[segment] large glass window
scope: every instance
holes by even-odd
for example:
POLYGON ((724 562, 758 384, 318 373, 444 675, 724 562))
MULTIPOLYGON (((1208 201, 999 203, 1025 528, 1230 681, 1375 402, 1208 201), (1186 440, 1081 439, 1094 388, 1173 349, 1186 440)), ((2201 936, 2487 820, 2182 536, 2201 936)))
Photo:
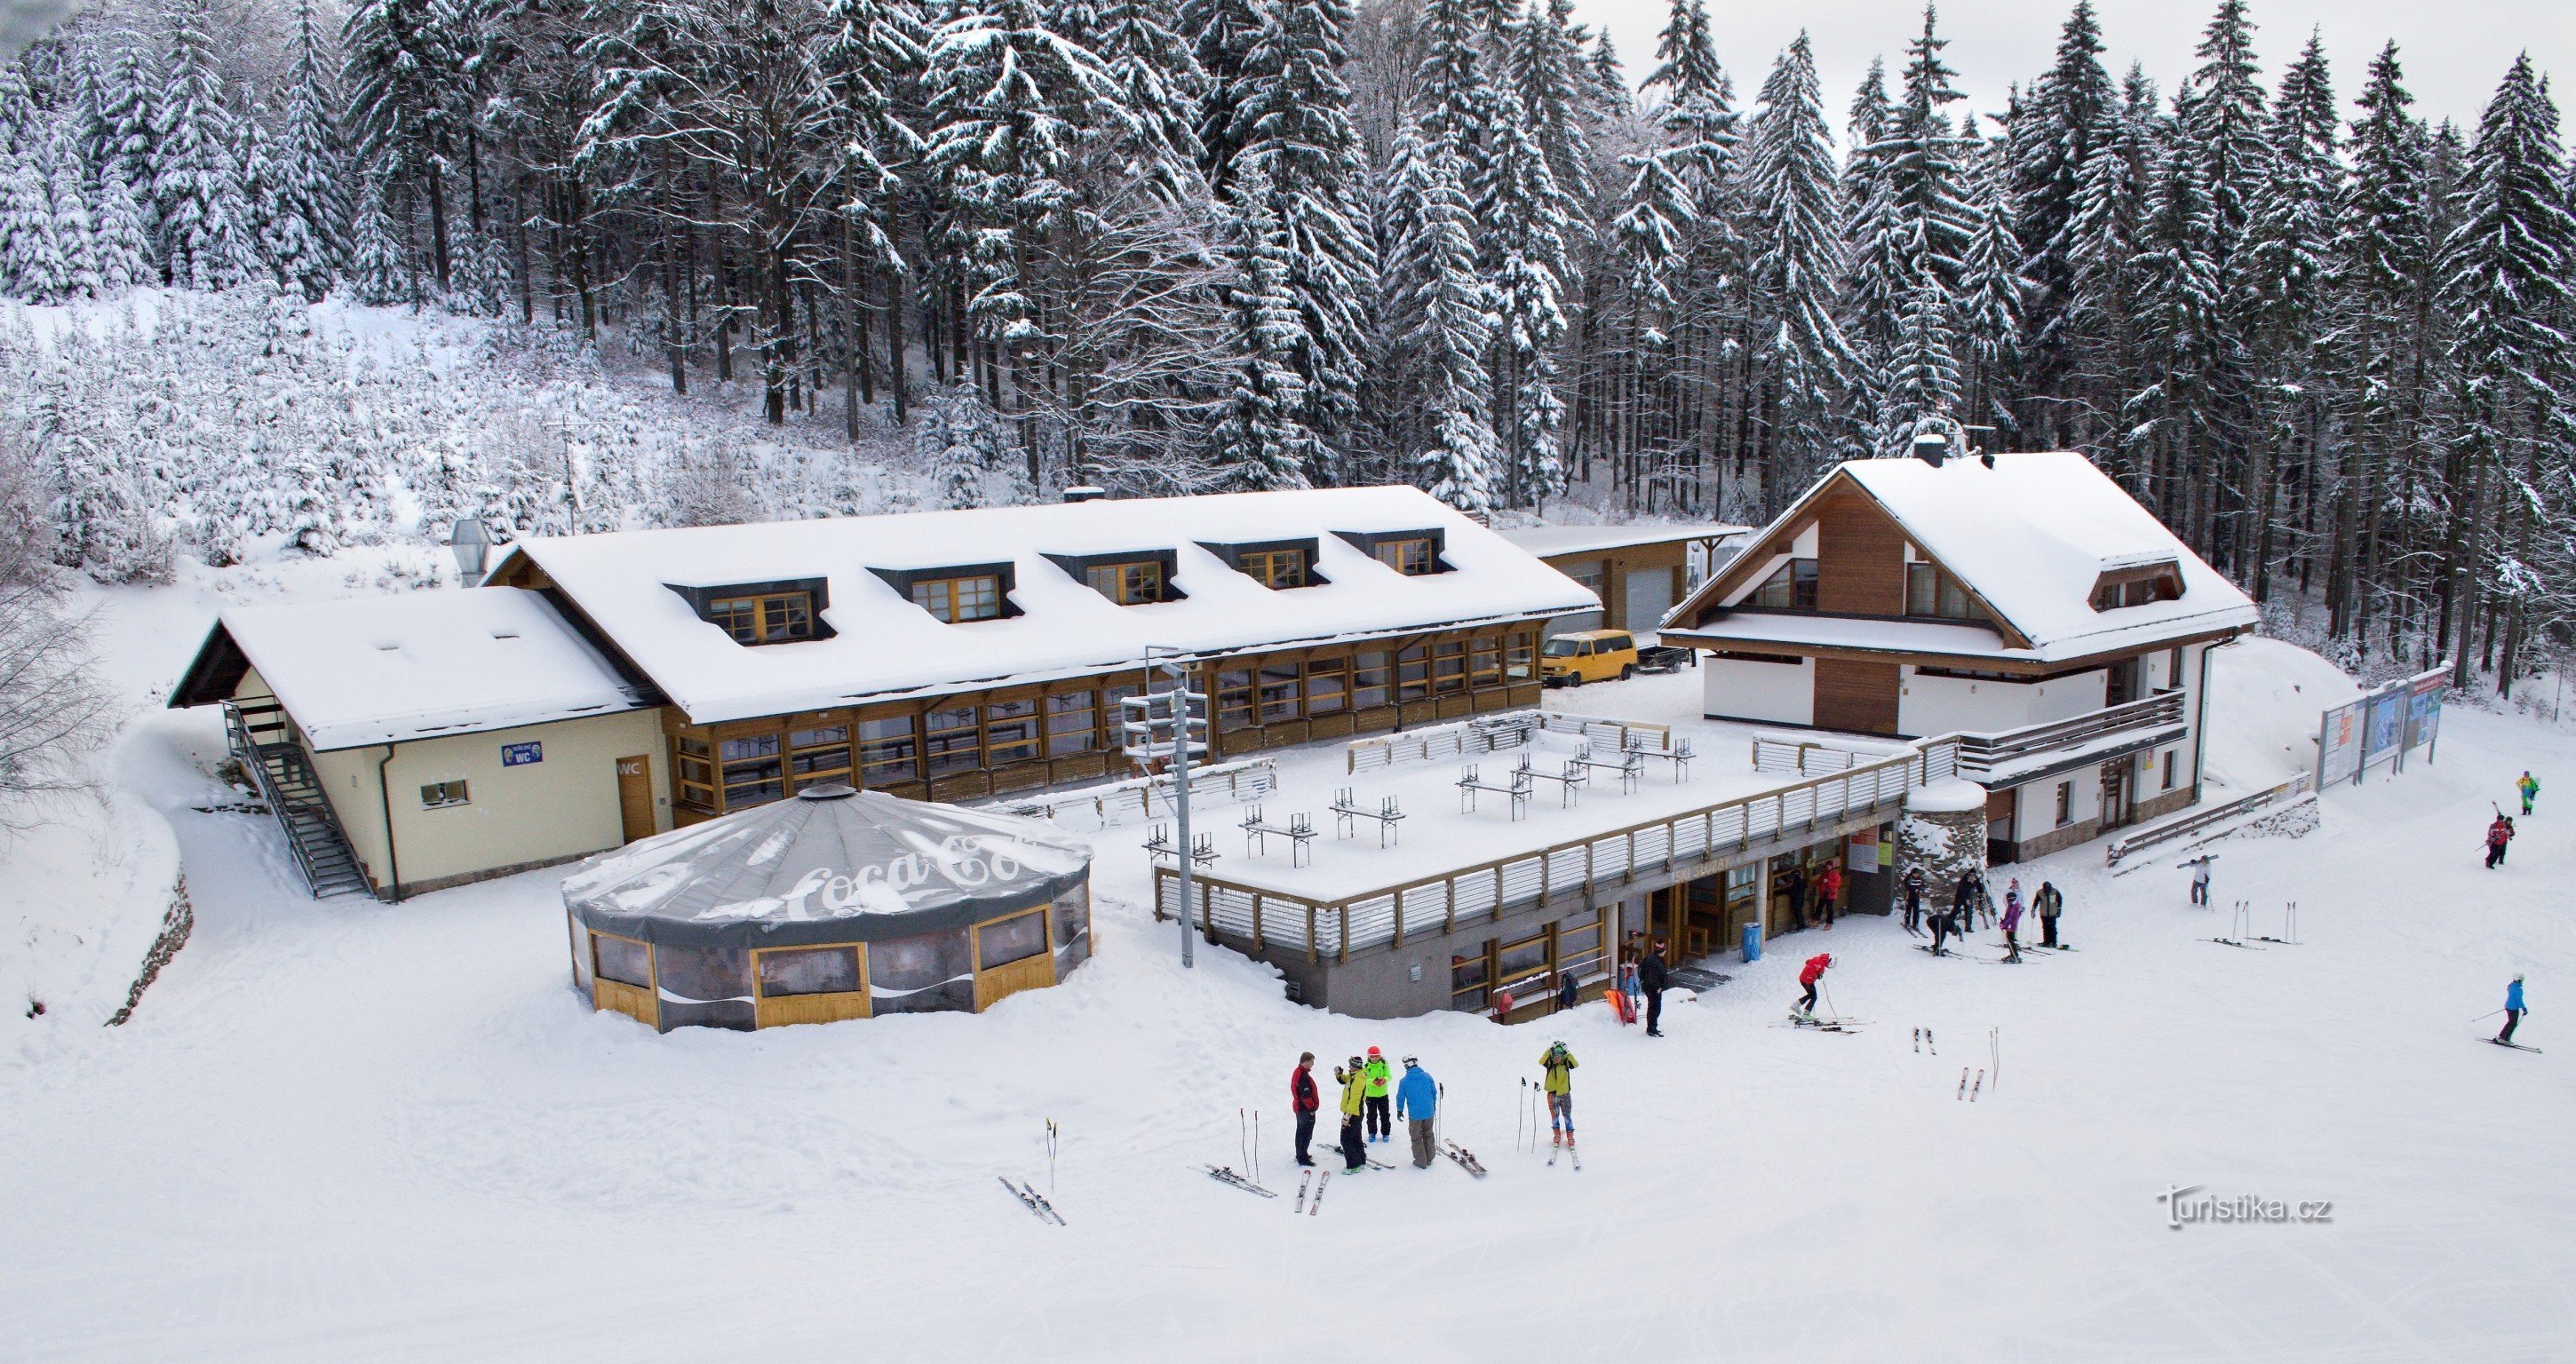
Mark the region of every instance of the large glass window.
POLYGON ((1272 661, 1264 664, 1259 671, 1259 719, 1262 724, 1281 723, 1299 718, 1300 669, 1295 661, 1272 661))
POLYGON ((1400 651, 1397 657, 1398 698, 1408 701, 1427 697, 1430 693, 1430 678, 1431 674, 1429 651, 1426 645, 1416 644, 1400 651))
POLYGON ((703 738, 681 735, 673 739, 679 789, 679 803, 711 812, 717 808, 715 773, 711 748, 703 738))
POLYGON ((1364 709, 1386 706, 1390 699, 1391 672, 1387 650, 1360 651, 1354 658, 1353 681, 1353 705, 1364 709))
POLYGON ((862 989, 857 948, 849 946, 830 946, 817 948, 765 950, 758 955, 760 995, 770 998, 827 993, 851 993, 862 989))
POLYGON ((650 988, 652 984, 650 948, 644 943, 613 935, 593 932, 592 938, 594 973, 600 978, 641 988, 650 988))
POLYGON ((925 715, 927 772, 933 777, 976 769, 982 763, 977 707, 968 705, 931 711, 925 715))
POLYGON ((1053 694, 1047 698, 1047 750, 1050 757, 1089 752, 1096 746, 1096 713, 1091 690, 1053 694))
POLYGON ((982 925, 978 928, 979 970, 988 970, 1039 955, 1046 951, 1046 913, 1042 909, 982 925))
POLYGON ((725 807, 731 810, 773 801, 784 795, 780 735, 769 733, 722 740, 717 747, 722 763, 725 807))
POLYGON ((1276 550, 1247 552, 1240 557, 1239 570, 1269 588, 1278 589, 1296 588, 1306 585, 1306 556, 1302 547, 1276 550))
POLYGON ((1500 949, 1497 959, 1497 981, 1504 985, 1519 984, 1535 976, 1545 983, 1552 984, 1551 938, 1543 933, 1517 943, 1507 944, 1500 949))
POLYGON ((1217 696, 1220 729, 1227 731, 1249 728, 1255 723, 1254 708, 1253 673, 1247 670, 1222 670, 1217 675, 1217 696))
POLYGON ((906 714, 863 719, 859 725, 859 755, 864 783, 871 788, 914 780, 919 776, 917 767, 918 749, 914 717, 906 714))
POLYGON ((707 617, 742 644, 765 644, 812 637, 811 593, 794 592, 714 598, 708 602, 707 617))
POLYGON ((1163 593, 1163 568, 1159 561, 1148 560, 1129 563, 1099 566, 1087 569, 1085 575, 1088 584, 1110 600, 1123 605, 1141 604, 1161 601, 1163 593))
POLYGON ((1930 563, 1917 562, 1907 564, 1907 614, 1912 616, 1947 619, 1968 619, 1974 614, 1971 599, 1962 584, 1930 563))
POLYGON ((1347 701, 1347 673, 1349 664, 1347 659, 1335 658, 1310 661, 1306 666, 1305 688, 1306 712, 1310 717, 1336 713, 1343 709, 1347 701))
POLYGON ((834 781, 849 782, 852 770, 848 728, 840 724, 792 731, 788 735, 791 774, 798 787, 834 781))
POLYGON ((1524 682, 1535 678, 1534 662, 1535 638, 1527 634, 1515 634, 1508 637, 1505 653, 1505 674, 1508 682, 1524 682))
POLYGON ((1437 561, 1431 540, 1426 537, 1376 542, 1374 554, 1377 559, 1407 576, 1432 575, 1437 569, 1437 561))
POLYGON ((1815 559, 1792 559, 1774 572, 1755 592, 1751 605, 1768 609, 1812 611, 1816 609, 1818 564, 1815 559))
POLYGON ((912 600, 939 621, 957 623, 993 618, 1000 614, 1001 595, 1000 578, 996 575, 975 575, 959 578, 922 580, 914 583, 911 589, 912 600))
POLYGON ((1443 694, 1465 689, 1467 676, 1467 643, 1461 639, 1439 642, 1433 649, 1433 674, 1435 689, 1443 694))
POLYGON ((990 703, 985 709, 987 753, 987 766, 996 768, 1037 758, 1040 751, 1040 739, 1037 698, 1027 698, 990 703))
POLYGON ((1479 688, 1499 685, 1502 680, 1502 639, 1498 636, 1472 640, 1470 656, 1470 684, 1479 688))

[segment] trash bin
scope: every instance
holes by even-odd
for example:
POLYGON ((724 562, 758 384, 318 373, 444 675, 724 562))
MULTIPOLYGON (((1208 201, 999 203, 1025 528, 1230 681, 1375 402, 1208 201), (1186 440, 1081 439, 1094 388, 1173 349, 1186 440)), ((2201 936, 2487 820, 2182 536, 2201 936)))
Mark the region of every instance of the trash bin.
POLYGON ((1742 926, 1741 949, 1742 960, 1748 964, 1758 961, 1762 955, 1763 927, 1759 920, 1749 921, 1742 926))

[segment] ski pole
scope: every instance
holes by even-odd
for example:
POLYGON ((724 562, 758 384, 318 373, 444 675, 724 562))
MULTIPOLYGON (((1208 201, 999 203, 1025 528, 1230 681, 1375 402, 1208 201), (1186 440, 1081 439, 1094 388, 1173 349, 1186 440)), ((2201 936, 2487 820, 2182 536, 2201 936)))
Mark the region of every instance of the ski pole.
POLYGON ((2487 1017, 2492 1017, 2498 1014, 2506 1011, 2500 1008, 2468 1021, 2475 1023, 2481 1021, 2487 1017))
POLYGON ((1253 1111, 1253 1146, 1252 1157, 1254 1181, 1257 1185, 1260 1181, 1260 1152, 1259 1129, 1260 1117, 1258 1109, 1253 1111))
POLYGON ((1238 1158, 1249 1168, 1248 1129, 1246 1123, 1246 1110, 1240 1105, 1238 1111, 1239 1136, 1238 1151, 1238 1158))

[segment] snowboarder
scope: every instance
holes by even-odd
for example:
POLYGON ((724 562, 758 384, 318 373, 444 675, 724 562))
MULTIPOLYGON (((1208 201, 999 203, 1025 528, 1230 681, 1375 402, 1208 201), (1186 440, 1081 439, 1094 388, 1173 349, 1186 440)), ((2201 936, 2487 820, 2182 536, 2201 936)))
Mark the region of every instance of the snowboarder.
POLYGON ((1665 942, 1659 938, 1654 941, 1638 970, 1638 982, 1646 997, 1646 1037, 1662 1037, 1660 1026, 1661 997, 1668 985, 1668 971, 1663 956, 1665 942))
POLYGON ((1320 1095, 1312 1073, 1315 1056, 1309 1051, 1303 1053, 1292 1074, 1290 1083, 1292 1107, 1296 1122, 1294 1147, 1297 1166, 1310 1168, 1315 1166, 1310 1154, 1310 1145, 1320 1105, 1320 1095))
POLYGON ((2521 1017, 2527 1010, 2524 998, 2524 976, 2517 972, 2508 987, 2505 1008, 2507 1021, 2495 1040, 2510 1044, 2521 1017))
POLYGON ((1921 914, 1925 892, 1925 878, 1920 863, 1909 868, 1903 880, 1905 898, 1904 925, 1909 933, 1919 933, 1921 914))
POLYGON ((1368 1079, 1361 1057, 1354 1055, 1349 1060, 1348 1069, 1337 1068, 1333 1076, 1343 1087, 1339 1105, 1342 1122, 1339 1142, 1347 1173, 1356 1173, 1368 1167, 1362 1123, 1368 1079))
POLYGON ((1804 989, 1798 1008, 1801 1014, 1812 1017, 1817 1000, 1820 983, 1823 974, 1834 963, 1830 954, 1820 954, 1805 961, 1799 976, 1799 982, 1804 989))
POLYGON ((2205 853, 2197 857, 2188 859, 2180 865, 2191 870, 2190 903, 2197 907, 2207 907, 2210 902, 2210 865, 2215 855, 2205 853))
POLYGON ((2531 815, 2540 785, 2526 768, 2515 785, 2521 799, 2521 815, 2527 817, 2531 815))
POLYGON ((1817 883, 1818 901, 1824 928, 1830 930, 1835 921, 1838 902, 1843 886, 1843 876, 1839 862, 1829 861, 1820 874, 1817 883))
POLYGON ((1785 886, 1785 893, 1793 922, 1800 930, 1808 926, 1805 906, 1808 886, 1803 868, 1793 866, 1789 872, 1785 886))
POLYGON ((1437 1105, 1437 1083, 1427 1072, 1421 1069, 1417 1057, 1405 1057, 1403 1061, 1404 1072, 1396 1090, 1396 1113, 1407 1125, 1414 1165, 1416 1169, 1428 1168, 1435 1158, 1434 1121, 1437 1105))
POLYGON ((1373 1045, 1368 1048, 1364 1071, 1366 1081, 1365 1102, 1367 1137, 1371 1143, 1389 1141, 1392 1132, 1390 1091, 1391 1071, 1379 1048, 1373 1045))
POLYGON ((1542 1089, 1546 1096, 1551 1128, 1551 1146, 1573 1146, 1575 1135, 1571 1086, 1571 1072, 1579 1064, 1561 1040, 1553 1043, 1540 1059, 1544 1074, 1542 1089))
POLYGON ((2486 837, 2487 856, 2485 866, 2491 870, 2504 862, 2508 845, 2515 832, 2511 818, 2499 814, 2489 827, 2486 837))
POLYGON ((2022 915, 2022 901, 2017 878, 2011 878, 2005 897, 2005 910, 2000 924, 2007 950, 2005 961, 2017 963, 2022 960, 2017 940, 2017 931, 2022 915))
POLYGON ((2041 922, 2043 937, 2041 946, 2051 948, 2059 947, 2058 921, 2062 911, 2063 894, 2050 882, 2044 880, 2033 901, 2033 908, 2041 922))

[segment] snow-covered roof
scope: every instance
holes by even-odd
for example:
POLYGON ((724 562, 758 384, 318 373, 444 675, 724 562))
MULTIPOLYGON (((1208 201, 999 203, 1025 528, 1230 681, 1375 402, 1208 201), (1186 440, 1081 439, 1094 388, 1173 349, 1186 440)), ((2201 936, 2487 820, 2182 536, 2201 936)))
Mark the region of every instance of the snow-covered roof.
MULTIPOLYGON (((654 703, 576 633, 537 592, 480 588, 241 608, 223 612, 191 674, 211 666, 226 640, 258 673, 318 751, 501 729, 635 709, 654 703)), ((185 681, 173 702, 187 704, 208 699, 185 681)))
POLYGON ((1938 468, 1914 457, 1844 462, 1758 537, 1755 553, 1806 519, 1813 503, 1833 486, 1854 485, 1886 511, 1917 547, 1964 582, 2028 647, 2014 645, 1981 626, 1908 621, 1873 621, 1741 612, 1694 627, 1679 626, 1723 592, 1743 586, 1743 575, 1731 572, 1713 580, 1666 618, 1699 643, 1714 639, 1985 656, 2045 663, 2153 647, 2160 641, 2251 628, 2260 617, 2247 596, 2198 557, 2112 479, 2078 451, 1996 454, 1992 467, 1977 459, 1951 459, 1938 468), (2104 572, 2168 562, 2176 564, 2183 590, 2176 598, 2096 611, 2091 597, 2104 572))
POLYGON ((931 694, 1076 676, 1142 664, 1149 644, 1201 653, 1361 638, 1598 609, 1595 595, 1495 534, 1411 487, 1370 487, 1039 505, 521 540, 495 575, 507 578, 522 557, 560 588, 610 641, 698 724, 812 710, 892 695, 931 694), (828 605, 820 614, 834 637, 746 647, 703 619, 670 584, 702 587, 825 579, 828 605), (875 571, 1010 564, 1015 616, 953 624, 937 621, 875 571), (1171 582, 1184 600, 1117 605, 1047 556, 1171 554, 1171 582), (1276 591, 1259 584, 1201 545, 1315 540, 1317 585, 1276 591), (1337 534, 1439 530, 1446 572, 1406 577, 1337 534))
POLYGON ((1752 528, 1724 523, 1628 524, 1600 525, 1549 525, 1497 528, 1496 533, 1514 545, 1536 556, 1553 557, 1681 541, 1713 540, 1749 533, 1752 528))

